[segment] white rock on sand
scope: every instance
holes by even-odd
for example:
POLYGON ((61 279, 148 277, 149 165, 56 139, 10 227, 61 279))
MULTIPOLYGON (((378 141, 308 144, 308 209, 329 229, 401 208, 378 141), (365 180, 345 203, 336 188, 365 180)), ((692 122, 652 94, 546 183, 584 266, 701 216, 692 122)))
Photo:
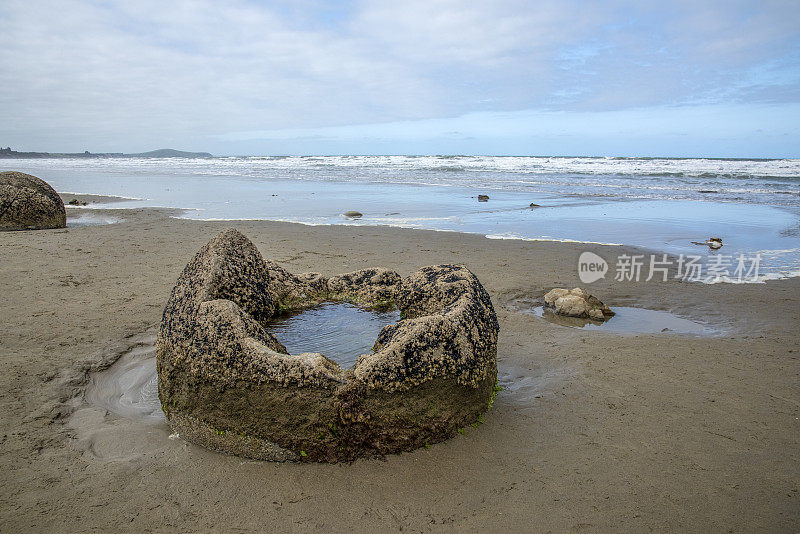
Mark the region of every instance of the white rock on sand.
POLYGON ((594 296, 587 293, 581 288, 568 289, 562 288, 555 288, 544 295, 545 302, 545 306, 554 310, 556 314, 575 317, 589 318, 594 320, 605 321, 614 315, 614 312, 607 306, 594 296))

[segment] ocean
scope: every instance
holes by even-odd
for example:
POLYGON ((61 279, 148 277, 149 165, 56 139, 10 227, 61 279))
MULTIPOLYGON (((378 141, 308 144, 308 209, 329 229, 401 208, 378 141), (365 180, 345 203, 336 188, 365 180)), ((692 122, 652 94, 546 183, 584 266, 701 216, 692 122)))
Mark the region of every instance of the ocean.
POLYGON ((187 209, 182 217, 204 220, 274 220, 310 224, 379 225, 476 233, 495 239, 550 240, 636 246, 670 254, 732 255, 761 255, 760 280, 800 275, 800 159, 785 160, 573 157, 408 156, 293 156, 289 157, 223 157, 203 159, 37 159, 4 160, 4 168, 31 173, 48 181, 57 191, 122 196, 132 200, 107 207, 161 206, 187 209), (725 246, 717 252, 691 243, 721 236, 725 246), (355 221, 341 215, 351 209, 364 215, 355 221), (489 202, 477 202, 478 194, 489 195, 489 202))

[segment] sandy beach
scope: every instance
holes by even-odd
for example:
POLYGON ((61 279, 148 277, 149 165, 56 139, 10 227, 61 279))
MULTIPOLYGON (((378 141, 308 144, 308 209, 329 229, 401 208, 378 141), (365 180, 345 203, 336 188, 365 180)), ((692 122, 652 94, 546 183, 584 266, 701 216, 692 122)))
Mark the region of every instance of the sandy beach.
POLYGON ((121 223, 29 232, 0 232, 0 285, 3 289, 0 346, 4 367, 0 394, 3 434, 0 444, 0 532, 150 531, 501 531, 796 531, 800 528, 799 461, 800 392, 797 325, 800 318, 799 278, 756 284, 704 284, 679 282, 598 282, 590 288, 609 305, 663 310, 708 325, 714 334, 700 337, 665 333, 625 335, 565 327, 527 313, 551 287, 580 285, 575 266, 581 251, 605 252, 604 246, 488 239, 479 235, 378 227, 312 226, 272 222, 202 222, 170 218, 174 211, 157 209, 95 210, 68 207, 68 223, 85 212, 125 220, 121 223), (92 372, 109 366, 131 347, 151 344, 165 303, 180 271, 204 243, 229 225, 248 235, 264 256, 295 272, 315 270, 327 275, 380 265, 405 275, 426 264, 465 263, 490 292, 500 323, 498 362, 501 391, 482 425, 428 449, 349 464, 266 463, 214 453, 171 437, 168 425, 126 419, 83 400, 92 372))
POLYGON ((800 2, 589 2, 585 0, 467 2, 209 1, 173 2, 3 1, 0 19, 0 493, 0 533, 383 533, 387 532, 800 533, 800 23, 800 2))

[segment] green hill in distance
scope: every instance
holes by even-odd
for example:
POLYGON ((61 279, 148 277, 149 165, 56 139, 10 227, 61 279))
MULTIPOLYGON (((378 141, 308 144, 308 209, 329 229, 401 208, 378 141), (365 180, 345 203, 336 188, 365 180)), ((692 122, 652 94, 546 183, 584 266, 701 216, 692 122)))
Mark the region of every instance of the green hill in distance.
POLYGON ((92 153, 88 151, 81 153, 59 153, 37 152, 20 152, 8 148, 0 148, 0 159, 24 158, 27 159, 50 158, 210 158, 214 156, 207 152, 189 152, 170 149, 161 149, 140 153, 92 153))

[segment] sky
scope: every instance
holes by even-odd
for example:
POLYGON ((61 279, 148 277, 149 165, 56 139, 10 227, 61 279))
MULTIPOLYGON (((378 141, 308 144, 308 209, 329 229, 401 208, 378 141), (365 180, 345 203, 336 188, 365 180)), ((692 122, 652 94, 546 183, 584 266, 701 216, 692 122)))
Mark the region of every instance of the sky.
POLYGON ((254 0, 138 1, 3 0, 0 16, 0 143, 18 150, 137 152, 161 148, 211 152, 217 155, 328 154, 446 154, 737 157, 800 157, 800 1, 723 1, 431 0, 380 1, 254 0))

